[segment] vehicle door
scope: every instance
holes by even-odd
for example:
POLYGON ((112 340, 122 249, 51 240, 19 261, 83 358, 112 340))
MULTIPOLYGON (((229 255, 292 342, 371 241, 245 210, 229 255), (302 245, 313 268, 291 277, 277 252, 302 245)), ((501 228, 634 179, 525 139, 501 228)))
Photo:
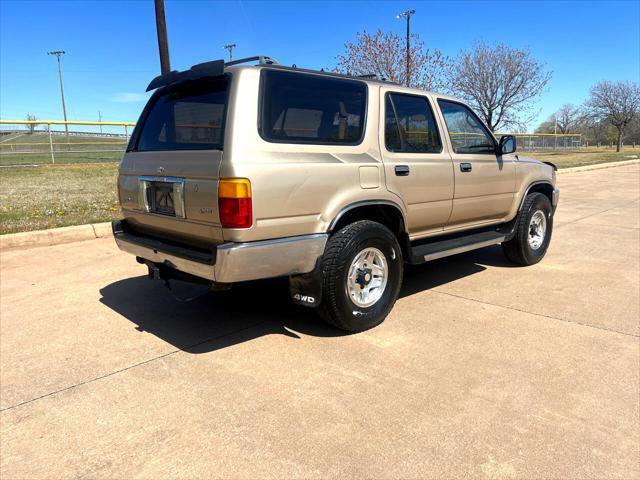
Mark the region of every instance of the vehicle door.
POLYGON ((402 199, 407 209, 408 230, 412 240, 434 231, 441 231, 449 218, 452 209, 454 178, 452 160, 443 145, 443 134, 434 116, 434 106, 429 96, 395 91, 386 87, 381 87, 380 127, 379 140, 384 165, 387 188, 402 199))
POLYGON ((516 169, 514 159, 511 155, 498 155, 497 143, 494 137, 470 108, 463 104, 447 99, 439 98, 437 102, 446 126, 454 168, 455 188, 452 213, 446 229, 502 221, 510 210, 513 202, 516 182, 516 169))

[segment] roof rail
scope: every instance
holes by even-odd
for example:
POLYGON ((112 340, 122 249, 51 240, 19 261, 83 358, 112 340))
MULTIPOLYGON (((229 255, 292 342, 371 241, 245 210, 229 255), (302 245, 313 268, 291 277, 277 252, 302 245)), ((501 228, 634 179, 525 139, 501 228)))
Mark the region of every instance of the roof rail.
POLYGON ((370 73, 372 74, 367 74, 353 75, 358 78, 375 80, 383 82, 393 83, 397 83, 385 76, 380 74, 374 73, 370 73))
POLYGON ((230 66, 256 61, 261 65, 277 65, 280 63, 272 57, 266 56, 261 55, 259 56, 248 57, 228 62, 225 63, 225 66, 230 66))

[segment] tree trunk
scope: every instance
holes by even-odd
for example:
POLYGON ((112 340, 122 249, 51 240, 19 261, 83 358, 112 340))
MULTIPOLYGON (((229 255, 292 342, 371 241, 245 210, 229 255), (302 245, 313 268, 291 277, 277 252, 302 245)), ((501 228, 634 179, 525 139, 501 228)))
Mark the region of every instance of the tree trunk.
POLYGON ((616 152, 620 152, 622 147, 623 128, 618 128, 618 136, 617 141, 616 152))

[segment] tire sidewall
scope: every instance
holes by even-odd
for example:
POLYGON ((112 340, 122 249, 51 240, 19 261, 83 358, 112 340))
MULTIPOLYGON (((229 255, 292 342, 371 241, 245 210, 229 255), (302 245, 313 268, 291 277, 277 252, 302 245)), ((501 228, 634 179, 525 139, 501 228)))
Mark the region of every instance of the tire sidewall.
POLYGON ((528 263, 533 264, 539 262, 545 255, 550 243, 553 227, 553 213, 551 204, 546 196, 542 195, 537 195, 527 211, 523 219, 521 234, 521 248, 528 263), (534 213, 540 210, 544 212, 546 220, 546 227, 545 236, 542 244, 539 248, 534 250, 529 244, 528 240, 529 234, 529 226, 534 213))
POLYGON ((347 320, 359 330, 364 330, 375 326, 382 322, 392 308, 400 289, 403 270, 403 264, 402 253, 395 237, 385 226, 375 225, 366 229, 352 238, 341 252, 339 256, 339 267, 335 272, 339 276, 335 284, 335 307, 342 318, 347 320), (357 254, 369 247, 377 248, 384 254, 388 267, 388 279, 382 296, 374 305, 367 307, 361 307, 353 303, 347 291, 348 274, 350 266, 357 254))

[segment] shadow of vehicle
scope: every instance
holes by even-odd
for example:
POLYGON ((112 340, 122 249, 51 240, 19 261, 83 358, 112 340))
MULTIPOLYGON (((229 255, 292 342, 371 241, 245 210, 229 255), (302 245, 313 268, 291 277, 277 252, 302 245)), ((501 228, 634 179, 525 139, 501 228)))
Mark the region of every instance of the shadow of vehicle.
MULTIPOLYGON (((204 353, 227 347, 267 335, 279 334, 298 339, 300 334, 323 337, 336 337, 350 334, 327 325, 318 319, 313 310, 297 306, 289 301, 288 279, 275 279, 237 284, 228 292, 210 292, 203 286, 171 281, 172 290, 168 290, 161 282, 150 281, 145 275, 120 280, 101 288, 101 302, 133 323, 140 332, 148 332, 184 351, 195 354, 204 353), (196 297, 187 302, 179 300, 185 297, 196 297)), ((407 266, 400 295, 406 297, 480 272, 486 269, 485 265, 504 267, 511 266, 503 257, 499 247, 490 247, 478 251, 439 260, 418 266, 407 266)))

